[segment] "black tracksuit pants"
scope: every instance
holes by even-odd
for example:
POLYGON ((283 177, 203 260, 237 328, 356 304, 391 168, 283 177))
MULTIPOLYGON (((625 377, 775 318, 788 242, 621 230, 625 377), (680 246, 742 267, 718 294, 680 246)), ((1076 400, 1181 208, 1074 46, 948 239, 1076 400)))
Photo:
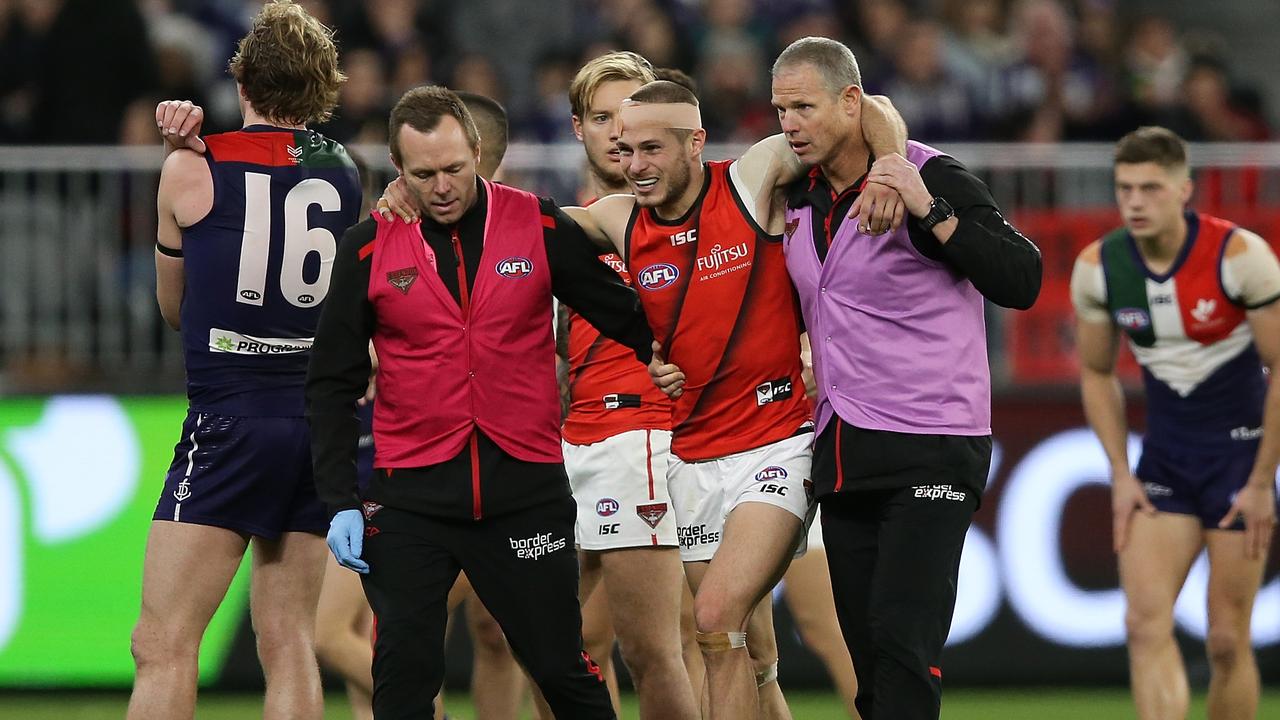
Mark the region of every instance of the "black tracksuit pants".
POLYGON ((815 442, 813 477, 821 501, 823 534, 839 622, 859 680, 856 706, 863 720, 937 720, 940 714, 942 669, 941 656, 954 611, 959 566, 964 541, 989 469, 991 436, 916 435, 858 429, 836 418, 815 442))
POLYGON ((578 568, 574 542, 575 503, 569 496, 518 511, 477 521, 442 519, 384 506, 367 519, 363 557, 371 567, 362 584, 375 616, 373 709, 376 720, 420 720, 432 717, 432 703, 443 682, 447 595, 460 570, 465 572, 481 601, 500 624, 515 654, 540 689, 558 719, 610 720, 616 717, 598 668, 583 651, 578 586, 578 568))

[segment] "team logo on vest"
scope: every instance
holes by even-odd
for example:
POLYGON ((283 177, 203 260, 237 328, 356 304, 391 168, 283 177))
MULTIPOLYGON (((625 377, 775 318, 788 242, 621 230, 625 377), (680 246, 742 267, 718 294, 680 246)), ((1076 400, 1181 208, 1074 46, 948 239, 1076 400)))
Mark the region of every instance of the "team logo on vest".
POLYGON ((778 466, 769 466, 759 472, 755 476, 755 481, 759 482, 783 480, 787 478, 788 474, 785 468, 778 466))
POLYGON ((674 283, 679 276, 679 271, 675 266, 669 263, 657 263, 646 267, 640 271, 636 278, 641 287, 648 291, 656 291, 667 287, 674 283))
POLYGON ((786 377, 764 382, 756 387, 757 406, 760 406, 792 397, 793 385, 792 380, 786 377))
POLYGON ((418 276, 418 271, 414 266, 387 272, 387 279, 390 284, 404 294, 408 293, 410 288, 414 283, 418 276))
POLYGON ((515 279, 526 277, 532 273, 533 269, 532 263, 529 259, 518 256, 512 256, 501 261, 497 264, 495 269, 498 274, 504 277, 515 279))
POLYGON ((286 145, 286 151, 292 163, 296 165, 302 163, 303 149, 302 147, 296 147, 292 145, 286 145))
POLYGON ((596 511, 599 516, 604 517, 608 517, 617 513, 620 508, 619 502, 615 499, 606 497, 599 500, 596 505, 596 511))
POLYGON ((362 505, 362 512, 366 521, 370 521, 384 506, 380 504, 370 501, 365 501, 362 505))
POLYGON ((1217 304, 1216 300, 1202 298, 1197 300, 1197 305, 1189 312, 1198 323, 1207 324, 1211 322, 1217 308, 1217 304))
POLYGON ((637 505, 636 509, 637 515, 654 530, 667 513, 668 506, 666 502, 641 505, 637 505))
POLYGON ((799 218, 786 221, 784 230, 786 238, 790 240, 795 231, 798 229, 799 223, 799 218))
POLYGON ((1115 317, 1117 324, 1126 329, 1134 331, 1146 329, 1151 326, 1150 315, 1144 310, 1136 308, 1123 308, 1115 311, 1115 317))

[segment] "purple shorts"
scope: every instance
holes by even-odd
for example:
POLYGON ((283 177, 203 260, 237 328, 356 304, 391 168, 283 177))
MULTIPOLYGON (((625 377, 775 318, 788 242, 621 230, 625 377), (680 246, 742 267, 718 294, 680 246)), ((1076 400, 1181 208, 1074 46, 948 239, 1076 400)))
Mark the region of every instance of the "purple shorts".
POLYGON ((315 490, 312 473, 309 430, 304 417, 239 417, 189 411, 153 519, 215 526, 273 540, 286 532, 326 533, 329 517, 315 490))
MULTIPOLYGON (((1143 486, 1150 501, 1161 512, 1195 515, 1206 529, 1215 529, 1228 512, 1237 492, 1244 486, 1253 467, 1258 447, 1258 441, 1241 441, 1215 450, 1197 449, 1174 449, 1145 443, 1135 474, 1143 486)), ((1244 530, 1243 520, 1239 520, 1228 529, 1244 530)))

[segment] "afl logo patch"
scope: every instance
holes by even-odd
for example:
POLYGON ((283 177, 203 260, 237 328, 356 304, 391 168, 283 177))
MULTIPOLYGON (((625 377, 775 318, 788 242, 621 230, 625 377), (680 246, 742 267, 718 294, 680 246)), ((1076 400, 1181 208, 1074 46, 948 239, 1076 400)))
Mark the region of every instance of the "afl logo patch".
POLYGON ((500 261, 496 266, 496 272, 500 275, 509 278, 522 278, 528 276, 533 270, 532 262, 526 258, 517 256, 513 256, 500 261))
POLYGON ((1115 311, 1115 317, 1117 324, 1126 329, 1131 330, 1142 330, 1150 327, 1151 323, 1149 314, 1144 310, 1136 308, 1123 308, 1115 311))
POLYGON ((782 480, 786 478, 788 474, 785 468, 778 466, 768 466, 755 475, 755 480, 758 482, 782 480))
POLYGON ((614 498, 601 498, 596 505, 596 511, 599 516, 604 517, 608 517, 617 513, 620 508, 620 504, 614 498))
POLYGON ((679 276, 679 271, 675 266, 669 263, 660 263, 647 266, 637 274, 637 281, 642 288, 648 291, 655 291, 670 286, 679 276))

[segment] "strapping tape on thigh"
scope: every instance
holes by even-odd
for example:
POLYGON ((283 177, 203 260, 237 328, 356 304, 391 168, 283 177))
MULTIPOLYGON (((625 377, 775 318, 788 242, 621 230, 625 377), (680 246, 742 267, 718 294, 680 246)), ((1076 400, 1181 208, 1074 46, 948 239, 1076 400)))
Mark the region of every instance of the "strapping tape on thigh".
POLYGON ((756 673, 756 677, 757 687, 762 687, 767 684, 772 682, 776 682, 778 675, 778 663, 774 662, 764 669, 756 673))
POLYGON ((696 639, 699 645, 704 651, 713 652, 719 652, 746 647, 746 632, 696 632, 696 639))

